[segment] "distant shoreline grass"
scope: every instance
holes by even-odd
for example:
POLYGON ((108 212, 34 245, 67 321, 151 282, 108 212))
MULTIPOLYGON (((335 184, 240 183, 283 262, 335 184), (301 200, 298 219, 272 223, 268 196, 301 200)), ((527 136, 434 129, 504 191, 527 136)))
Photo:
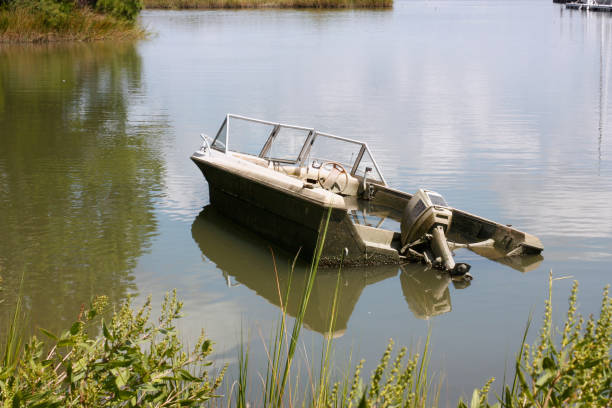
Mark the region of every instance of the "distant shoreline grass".
POLYGON ((383 8, 391 8, 393 5, 393 0, 144 0, 145 9, 231 9, 254 8, 291 8, 300 9, 304 8, 325 9, 359 9, 370 8, 374 9, 383 8))
POLYGON ((0 9, 0 43, 43 43, 65 41, 75 41, 122 40, 132 40, 146 37, 146 30, 133 21, 119 18, 109 14, 100 13, 87 8, 76 8, 68 13, 59 14, 55 16, 50 16, 48 11, 33 7, 15 7, 0 9))
POLYGON ((0 0, 0 43, 42 43, 71 41, 84 42, 104 40, 132 40, 147 37, 147 31, 135 20, 142 7, 149 9, 223 9, 272 8, 315 9, 378 9, 391 8, 394 0, 143 0, 89 0, 0 0))

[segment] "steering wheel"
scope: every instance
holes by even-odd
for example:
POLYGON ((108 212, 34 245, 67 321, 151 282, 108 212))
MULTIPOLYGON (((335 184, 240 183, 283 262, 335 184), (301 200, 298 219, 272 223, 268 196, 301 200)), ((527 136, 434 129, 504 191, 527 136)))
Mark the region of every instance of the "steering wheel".
POLYGON ((336 193, 341 193, 345 190, 349 183, 349 175, 346 170, 340 163, 331 161, 324 162, 319 168, 317 175, 317 180, 319 184, 322 188, 330 191, 336 193), (326 167, 330 168, 329 172, 326 176, 321 174, 321 170, 325 169, 326 167), (342 175, 344 175, 344 184, 338 184, 338 178, 342 175))

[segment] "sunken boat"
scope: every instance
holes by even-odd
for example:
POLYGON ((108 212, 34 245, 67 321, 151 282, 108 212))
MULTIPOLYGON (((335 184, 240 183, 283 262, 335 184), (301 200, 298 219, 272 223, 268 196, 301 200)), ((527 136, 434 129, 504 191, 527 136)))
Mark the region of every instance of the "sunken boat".
POLYGON ((314 129, 228 114, 213 139, 202 134, 202 145, 191 157, 208 182, 211 203, 218 211, 288 250, 307 258, 312 257, 319 242, 322 229, 326 227, 326 236, 321 249, 320 266, 344 265, 355 266, 404 263, 418 261, 458 276, 466 275, 470 268, 468 264, 455 262, 454 251, 459 248, 466 248, 489 259, 523 270, 531 269, 540 263, 543 246, 537 237, 508 225, 498 223, 450 206, 441 194, 423 188, 412 194, 392 188, 387 183, 367 143, 318 131, 314 129))

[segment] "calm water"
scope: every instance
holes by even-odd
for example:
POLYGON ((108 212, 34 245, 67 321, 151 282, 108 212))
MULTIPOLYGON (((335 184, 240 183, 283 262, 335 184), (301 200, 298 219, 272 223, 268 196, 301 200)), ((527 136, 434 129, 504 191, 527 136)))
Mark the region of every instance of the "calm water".
MULTIPOLYGON (((176 287, 188 314, 181 326, 186 339, 192 339, 202 326, 216 343, 217 360, 235 364, 242 325, 251 331, 254 366, 263 367, 265 358, 260 346, 277 320, 279 310, 269 244, 219 216, 208 204, 208 186, 188 157, 199 145, 199 132, 214 133, 227 112, 303 125, 368 142, 390 185, 410 192, 424 186, 442 192, 452 205, 539 235, 545 245, 544 262, 525 274, 461 250, 457 257, 472 264, 473 284, 461 290, 418 266, 344 270, 336 336, 337 362, 343 367, 351 350, 374 367, 390 337, 402 345, 418 345, 432 330, 433 369, 445 375, 444 399, 453 400, 494 376, 502 380, 505 361, 512 359, 531 309, 539 321, 550 269, 558 276, 572 275, 581 282, 580 309, 585 314, 597 311, 603 286, 611 282, 612 240, 612 83, 612 15, 567 11, 547 1, 399 1, 392 11, 230 11, 144 12, 141 21, 157 34, 149 40, 133 44, 106 44, 0 47, 0 268, 6 301, 0 308, 0 325, 5 328, 21 275, 25 276, 23 292, 32 328, 41 326, 58 332, 77 316, 80 305, 99 293, 118 302, 135 293, 140 299, 151 293, 157 305, 166 291, 176 287)), ((317 279, 303 339, 309 359, 317 358, 336 279, 335 271, 325 271, 317 279)), ((555 282, 556 318, 561 319, 571 281, 555 282)), ((290 254, 274 249, 282 286, 286 284, 290 254)))

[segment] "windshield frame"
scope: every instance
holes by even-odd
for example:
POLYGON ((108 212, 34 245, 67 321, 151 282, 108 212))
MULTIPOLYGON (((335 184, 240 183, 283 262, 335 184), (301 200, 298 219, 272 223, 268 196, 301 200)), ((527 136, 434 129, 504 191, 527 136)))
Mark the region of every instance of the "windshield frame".
POLYGON ((273 128, 257 156, 264 159, 274 162, 290 164, 296 164, 301 167, 307 165, 306 160, 308 157, 312 147, 318 138, 327 138, 359 146, 359 151, 355 159, 351 165, 350 175, 355 176, 361 162, 366 153, 368 154, 376 171, 381 179, 372 181, 388 185, 371 151, 365 142, 317 131, 313 128, 278 123, 234 114, 227 114, 211 145, 212 148, 225 154, 238 151, 231 149, 231 119, 235 119, 247 121, 264 125, 273 126, 273 128), (294 159, 274 158, 268 157, 270 151, 276 137, 283 128, 308 132, 298 156, 294 159), (223 148, 217 147, 218 144, 222 144, 223 148), (225 138, 224 143, 220 138, 225 138))
MULTIPOLYGON (((351 176, 355 176, 362 160, 366 153, 368 153, 374 167, 380 177, 380 181, 384 185, 388 185, 379 167, 366 143, 353 139, 343 137, 327 133, 315 131, 311 141, 306 148, 306 150, 302 156, 302 160, 299 165, 303 166, 306 165, 305 161, 308 156, 312 147, 316 142, 317 138, 327 138, 336 140, 350 144, 358 145, 360 147, 357 155, 351 166, 351 168, 349 172, 351 176)), ((378 181, 377 179, 372 181, 378 181)))

